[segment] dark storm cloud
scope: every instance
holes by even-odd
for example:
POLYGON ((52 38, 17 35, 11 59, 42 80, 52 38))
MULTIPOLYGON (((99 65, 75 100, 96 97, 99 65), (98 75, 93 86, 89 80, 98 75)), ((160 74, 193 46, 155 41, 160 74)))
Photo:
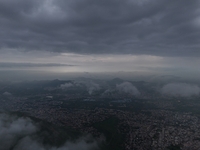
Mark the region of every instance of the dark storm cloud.
POLYGON ((8 62, 10 63, 6 62, 0 62, 0 68, 9 68, 24 67, 57 67, 66 66, 64 67, 69 66, 75 66, 73 65, 63 64, 49 63, 44 64, 42 63, 12 63, 8 62))
POLYGON ((97 53, 114 53, 145 54, 167 56, 181 55, 186 56, 199 56, 200 54, 199 50, 200 46, 199 42, 200 38, 200 21, 199 0, 194 0, 190 1, 186 0, 115 0, 103 0, 99 1, 95 0, 45 0, 41 1, 37 0, 0 0, 0 41, 1 51, 9 48, 23 50, 27 51, 32 50, 39 50, 59 52, 86 53, 84 54, 97 53))

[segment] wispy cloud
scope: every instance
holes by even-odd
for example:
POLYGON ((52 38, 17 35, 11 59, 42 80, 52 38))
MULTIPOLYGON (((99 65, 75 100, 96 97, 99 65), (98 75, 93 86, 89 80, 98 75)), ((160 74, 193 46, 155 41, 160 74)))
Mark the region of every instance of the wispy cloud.
POLYGON ((69 67, 72 66, 76 66, 74 65, 65 64, 51 63, 21 63, 7 62, 0 62, 0 68, 16 68, 21 67, 19 68, 28 67, 59 67, 66 66, 64 67, 69 66, 69 67))

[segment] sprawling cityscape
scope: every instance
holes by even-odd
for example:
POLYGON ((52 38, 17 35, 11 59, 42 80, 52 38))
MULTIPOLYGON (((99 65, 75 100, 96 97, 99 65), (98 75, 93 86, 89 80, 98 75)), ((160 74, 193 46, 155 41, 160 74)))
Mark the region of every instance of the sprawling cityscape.
POLYGON ((200 150, 200 13, 200 0, 0 0, 0 150, 200 150))
POLYGON ((60 126, 69 127, 82 133, 86 134, 90 134, 96 138, 103 138, 104 143, 108 144, 108 149, 119 149, 130 150, 134 149, 143 150, 149 150, 147 149, 158 150, 168 149, 170 150, 179 149, 186 150, 190 149, 197 150, 200 148, 200 112, 198 108, 200 107, 199 99, 199 95, 195 95, 190 97, 178 96, 169 96, 173 93, 163 94, 159 94, 159 92, 151 89, 155 85, 145 82, 130 82, 119 79, 112 79, 114 80, 104 81, 99 80, 97 81, 90 80, 78 81, 66 81, 58 80, 23 82, 5 85, 1 90, 1 109, 6 111, 19 112, 23 112, 29 116, 44 120, 55 125, 60 126))

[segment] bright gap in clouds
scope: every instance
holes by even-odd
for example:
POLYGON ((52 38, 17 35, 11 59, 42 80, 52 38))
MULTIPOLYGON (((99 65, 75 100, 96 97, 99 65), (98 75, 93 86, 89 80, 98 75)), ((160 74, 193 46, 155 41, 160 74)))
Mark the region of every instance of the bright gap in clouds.
MULTIPOLYGON (((78 73, 79 72, 85 71, 92 72, 107 72, 126 71, 130 72, 131 71, 149 71, 147 67, 158 67, 158 68, 162 67, 166 67, 166 66, 158 62, 161 62, 163 58, 158 56, 142 55, 120 55, 114 54, 116 55, 109 54, 105 55, 84 55, 68 53, 62 53, 61 55, 57 56, 56 55, 55 61, 57 60, 56 59, 63 62, 78 65, 73 68, 77 68, 78 73)), ((64 72, 68 72, 69 70, 68 68, 64 69, 64 68, 59 71, 64 72)))
POLYGON ((127 72, 136 72, 142 75, 148 74, 161 75, 174 75, 183 77, 197 78, 200 72, 200 68, 197 66, 200 64, 200 60, 196 57, 167 57, 148 55, 142 55, 120 54, 89 54, 63 53, 46 52, 34 51, 29 52, 19 51, 12 50, 12 54, 10 51, 0 54, 0 70, 28 70, 26 71, 33 70, 48 71, 58 73, 83 72, 120 72, 118 71, 127 72), (6 68, 6 62, 8 67, 6 68), (30 65, 26 65, 30 63, 30 65))
MULTIPOLYGON (((120 55, 115 54, 99 55, 85 55, 69 53, 63 53, 60 55, 56 56, 56 57, 54 61, 58 60, 63 62, 78 65, 73 68, 76 68, 78 72, 86 71, 89 72, 117 72, 115 71, 133 72, 138 71, 142 73, 147 72, 153 73, 158 74, 156 73, 162 74, 181 75, 184 73, 185 76, 196 74, 200 73, 200 69, 197 67, 200 62, 199 58, 183 57, 163 57, 159 56, 143 55, 126 55, 128 54, 120 55)), ((64 69, 63 67, 62 69, 58 71, 64 72, 68 72, 69 70, 68 68, 64 69)))
MULTIPOLYGON (((60 53, 62 54, 56 53, 46 53, 44 54, 37 51, 33 52, 29 52, 25 53, 21 52, 15 52, 15 56, 13 56, 13 52, 11 55, 10 53, 4 54, 0 56, 0 63, 16 63, 13 67, 8 69, 18 69, 19 65, 22 66, 22 63, 32 63, 31 68, 25 67, 22 69, 40 69, 36 68, 39 64, 58 64, 57 66, 53 66, 49 65, 49 66, 45 68, 43 67, 44 70, 52 71, 65 72, 82 72, 86 71, 91 72, 102 72, 109 71, 113 72, 118 71, 144 71, 149 67, 166 67, 166 65, 160 63, 163 59, 164 58, 158 56, 142 55, 130 55, 122 54, 124 55, 111 54, 91 55, 93 54, 87 55, 71 53, 60 53), (32 67, 36 64, 35 68, 32 67), (59 64, 63 64, 60 67, 59 64)), ((42 68, 42 65, 39 67, 42 68)))

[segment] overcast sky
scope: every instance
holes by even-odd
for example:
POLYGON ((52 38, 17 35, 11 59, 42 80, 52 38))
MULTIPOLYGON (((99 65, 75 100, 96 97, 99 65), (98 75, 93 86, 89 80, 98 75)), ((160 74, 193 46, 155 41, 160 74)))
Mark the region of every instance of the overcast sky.
POLYGON ((200 73, 200 0, 0 0, 0 70, 18 70, 23 69, 28 70, 39 69, 57 72, 112 72, 121 71, 134 72, 134 71, 166 74, 196 76, 200 73))

